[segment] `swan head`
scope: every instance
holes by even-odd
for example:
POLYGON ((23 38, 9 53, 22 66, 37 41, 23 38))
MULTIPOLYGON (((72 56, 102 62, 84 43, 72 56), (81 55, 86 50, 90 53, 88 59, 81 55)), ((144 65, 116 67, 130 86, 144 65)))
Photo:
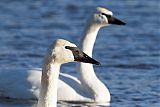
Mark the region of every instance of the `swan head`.
POLYGON ((122 21, 114 17, 112 12, 105 8, 99 7, 97 7, 93 15, 93 23, 101 27, 106 26, 110 24, 123 25, 124 25, 126 24, 122 21))
POLYGON ((57 39, 54 44, 51 45, 49 49, 49 53, 51 53, 47 56, 51 56, 47 59, 53 60, 54 57, 54 61, 61 64, 71 62, 75 62, 73 61, 88 63, 99 65, 100 63, 94 59, 90 57, 79 49, 76 45, 66 40, 62 39, 57 39))

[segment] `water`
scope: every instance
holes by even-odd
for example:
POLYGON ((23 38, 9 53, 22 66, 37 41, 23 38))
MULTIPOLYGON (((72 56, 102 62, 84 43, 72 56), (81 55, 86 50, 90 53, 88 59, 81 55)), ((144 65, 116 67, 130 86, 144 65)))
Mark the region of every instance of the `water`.
MULTIPOLYGON (((123 0, 125 1, 111 0, 100 1, 92 0, 85 1, 63 0, 47 0, 42 2, 38 0, 22 0, 24 1, 16 0, 4 0, 0 2, 0 66, 0 70, 7 71, 7 70, 30 69, 34 67, 41 67, 44 54, 47 47, 55 38, 63 38, 78 44, 81 37, 81 32, 83 31, 88 15, 94 7, 99 6, 107 7, 115 13, 113 14, 127 23, 125 27, 119 26, 113 26, 113 25, 103 29, 99 32, 94 50, 94 58, 99 59, 103 66, 95 66, 96 73, 101 80, 106 84, 110 91, 112 99, 111 103, 111 107, 160 107, 160 42, 160 10, 160 0, 123 0)), ((0 100, 0 107, 31 107, 35 105, 35 102, 29 102, 21 103, 17 101, 0 100)), ((75 64, 71 63, 62 67, 62 71, 72 71, 70 73, 74 74, 74 68, 75 64)), ((58 106, 66 106, 63 103, 58 106)))

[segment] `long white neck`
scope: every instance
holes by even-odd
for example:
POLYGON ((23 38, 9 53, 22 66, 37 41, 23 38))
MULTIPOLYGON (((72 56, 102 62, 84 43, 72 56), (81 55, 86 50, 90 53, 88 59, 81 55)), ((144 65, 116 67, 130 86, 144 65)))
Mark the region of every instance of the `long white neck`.
POLYGON ((92 57, 92 53, 94 44, 99 30, 101 28, 97 25, 95 25, 91 23, 92 24, 89 24, 86 28, 86 30, 83 35, 84 35, 81 44, 82 42, 81 47, 83 51, 83 52, 87 53, 90 57, 92 57))
MULTIPOLYGON (((110 100, 110 96, 109 95, 110 95, 107 88, 105 86, 97 77, 94 71, 93 65, 92 64, 84 63, 80 63, 79 67, 80 75, 80 79, 82 83, 83 86, 86 87, 89 92, 91 92, 92 97, 97 101, 100 102, 100 101, 104 101, 106 98, 106 101, 110 100), (108 95, 109 96, 109 100, 108 97, 108 95)), ((92 53, 94 44, 95 43, 96 37, 100 28, 100 26, 95 25, 91 23, 87 26, 85 33, 84 32, 84 37, 81 43, 82 43, 81 45, 82 51, 86 53, 87 54, 92 57, 92 53)))
POLYGON ((57 87, 58 79, 59 75, 60 65, 59 63, 51 62, 47 62, 44 66, 42 70, 41 86, 40 93, 38 101, 38 103, 37 107, 56 107, 57 105, 57 87))
MULTIPOLYGON (((89 55, 91 57, 92 57, 92 53, 95 42, 98 32, 100 28, 99 26, 96 26, 91 23, 89 23, 88 26, 87 26, 85 31, 84 34, 81 44, 82 51, 89 55)), ((80 71, 82 79, 84 78, 84 80, 87 80, 88 76, 85 74, 91 75, 91 76, 96 78, 95 71, 94 73, 93 65, 88 63, 80 63, 80 71), (87 66, 87 71, 89 72, 86 72, 86 68, 87 66)))

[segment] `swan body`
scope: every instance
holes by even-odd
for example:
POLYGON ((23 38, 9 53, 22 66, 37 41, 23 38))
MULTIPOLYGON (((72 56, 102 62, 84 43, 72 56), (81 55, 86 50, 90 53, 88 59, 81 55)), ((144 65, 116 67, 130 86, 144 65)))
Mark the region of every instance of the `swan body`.
MULTIPOLYGON (((79 78, 76 77, 68 74, 62 73, 60 73, 58 83, 58 97, 57 95, 58 101, 85 102, 96 102, 101 103, 110 102, 110 94, 108 89, 97 77, 91 64, 81 63, 80 63, 78 67, 79 74, 79 78)), ((13 78, 12 83, 16 83, 9 88, 7 87, 0 87, 0 92, 0 96, 14 98, 35 99, 39 98, 39 94, 41 75, 41 69, 34 69, 29 71, 21 73, 19 74, 24 76, 24 78, 21 78, 18 73, 20 72, 16 72, 17 76, 15 81, 11 74, 9 73, 5 73, 7 74, 12 78, 13 78), (7 92, 5 94, 1 93, 1 92, 5 91, 9 91, 12 93, 8 94, 7 92), (19 84, 20 83, 23 85, 19 86, 19 84), (18 82, 16 79, 19 79, 18 82), (17 96, 16 92, 17 93, 19 94, 17 96), (22 89, 21 90, 21 91, 18 90, 22 89)), ((93 48, 99 29, 110 24, 124 25, 125 23, 113 17, 113 16, 112 12, 104 8, 100 7, 97 7, 93 12, 89 20, 84 33, 83 32, 83 37, 81 46, 82 50, 86 53, 92 58, 92 54, 93 48)), ((7 84, 11 83, 8 79, 5 84, 3 84, 0 80, 0 86, 7 84)), ((6 80, 3 75, 2 79, 6 80)), ((5 74, 0 72, 0 76, 1 78, 1 74, 5 74)))
POLYGON ((60 66, 65 63, 77 61, 82 62, 89 63, 98 64, 100 63, 91 58, 84 53, 79 50, 75 45, 67 41, 62 39, 57 39, 53 45, 52 43, 48 50, 44 60, 44 64, 42 68, 41 84, 37 107, 56 107, 57 99, 58 80, 60 71, 60 66))

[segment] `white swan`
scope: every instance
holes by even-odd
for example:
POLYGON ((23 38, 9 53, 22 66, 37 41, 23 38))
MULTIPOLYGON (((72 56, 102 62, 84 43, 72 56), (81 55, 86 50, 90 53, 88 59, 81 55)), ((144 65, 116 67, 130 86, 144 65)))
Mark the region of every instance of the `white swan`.
MULTIPOLYGON (((59 101, 75 101, 80 102, 78 101, 89 102, 109 102, 110 100, 110 94, 106 86, 99 80, 94 72, 93 65, 89 64, 80 63, 79 69, 80 73, 80 79, 77 78, 68 74, 60 73, 60 78, 58 82, 58 96, 57 96, 59 101)), ((41 77, 41 70, 39 70, 35 69, 27 72, 22 72, 18 71, 14 72, 1 72, 0 70, 0 96, 5 97, 23 99, 37 99, 39 94, 39 90, 41 77), (6 84, 10 84, 11 85, 6 85, 6 84)), ((88 54, 90 56, 92 56, 92 52, 95 40, 98 32, 101 27, 106 26, 110 24, 115 24, 122 25, 126 24, 119 20, 114 18, 111 11, 108 10, 104 8, 99 7, 95 9, 95 10, 91 17, 84 33, 84 38, 83 38, 81 46, 82 46, 82 50, 88 54)))
MULTIPOLYGON (((91 17, 89 21, 88 25, 84 34, 84 37, 81 43, 82 50, 87 53, 90 57, 92 57, 92 53, 94 44, 96 39, 97 34, 100 28, 101 28, 110 24, 125 25, 125 23, 119 20, 114 17, 112 12, 104 8, 100 7, 99 6, 91 17)), ((80 63, 79 66, 80 75, 80 79, 82 87, 84 87, 86 92, 90 92, 89 98, 93 99, 94 101, 99 103, 110 102, 110 95, 109 91, 105 85, 98 79, 94 71, 94 69, 92 65, 90 64, 80 63)))
POLYGON ((62 39, 59 39, 55 41, 55 43, 50 46, 45 57, 44 64, 42 68, 42 72, 41 83, 40 93, 38 101, 38 103, 37 107, 56 107, 57 99, 57 94, 58 86, 57 88, 58 82, 58 80, 60 69, 61 64, 77 61, 82 62, 95 64, 99 64, 100 63, 91 58, 87 55, 81 51, 73 44, 67 41, 62 39))

